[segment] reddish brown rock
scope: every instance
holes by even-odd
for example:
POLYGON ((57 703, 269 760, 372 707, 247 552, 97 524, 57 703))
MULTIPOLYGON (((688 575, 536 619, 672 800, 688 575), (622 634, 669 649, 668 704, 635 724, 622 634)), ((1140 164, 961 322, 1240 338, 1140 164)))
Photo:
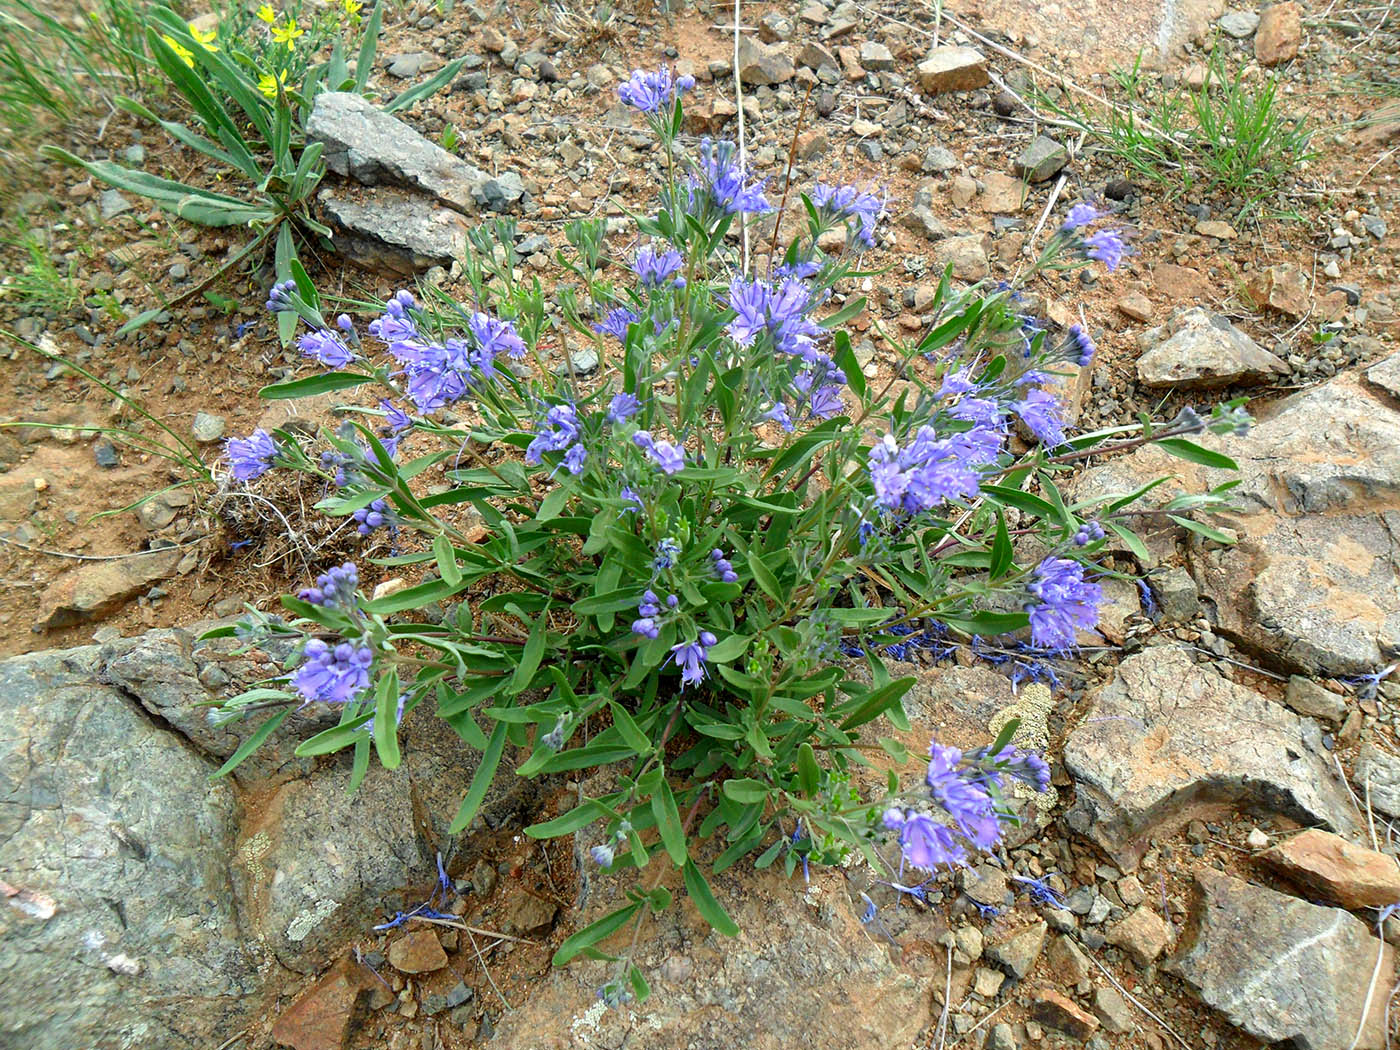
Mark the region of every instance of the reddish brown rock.
POLYGON ((1140 906, 1109 930, 1106 937, 1107 942, 1121 948, 1131 956, 1137 965, 1146 966, 1155 961, 1165 949, 1171 938, 1171 928, 1153 909, 1144 904, 1140 906))
POLYGON ((1280 264, 1255 273, 1247 282, 1246 291, 1258 308, 1273 310, 1295 319, 1305 316, 1309 311, 1308 277, 1294 264, 1280 264))
POLYGON ((1285 841, 1261 856, 1264 861, 1291 880, 1350 910, 1383 907, 1400 901, 1400 866, 1394 858, 1356 845, 1337 835, 1318 829, 1310 829, 1285 841))
POLYGON ((448 959, 433 929, 420 929, 411 932, 395 941, 389 947, 388 958, 391 965, 401 972, 409 974, 431 973, 447 965, 448 959))
POLYGON ((346 954, 328 972, 302 994, 275 1022, 270 1035, 277 1044, 299 1050, 341 1050, 370 1009, 375 990, 379 986, 374 974, 346 954))
POLYGON ((920 85, 925 93, 933 95, 957 91, 969 91, 985 85, 989 82, 985 57, 973 48, 955 45, 943 45, 932 49, 925 60, 916 67, 920 85))
POLYGON ((38 626, 44 631, 101 618, 148 589, 154 584, 175 574, 178 565, 187 551, 181 548, 169 547, 116 560, 89 562, 64 573, 48 587, 41 598, 38 626))
POLYGON ((1254 42, 1255 54, 1261 65, 1272 66, 1289 61, 1296 57, 1301 40, 1301 9, 1294 0, 1273 5, 1262 11, 1254 42))
POLYGON ((1171 302, 1173 306, 1197 303, 1206 300, 1210 293, 1211 286, 1207 278, 1193 269, 1166 262, 1156 264, 1152 271, 1154 289, 1171 302))
POLYGON ((1048 1027, 1082 1041, 1089 1039, 1099 1028, 1100 1022, 1059 992, 1049 989, 1040 989, 1034 993, 1030 1007, 1030 1013, 1033 1018, 1048 1027))

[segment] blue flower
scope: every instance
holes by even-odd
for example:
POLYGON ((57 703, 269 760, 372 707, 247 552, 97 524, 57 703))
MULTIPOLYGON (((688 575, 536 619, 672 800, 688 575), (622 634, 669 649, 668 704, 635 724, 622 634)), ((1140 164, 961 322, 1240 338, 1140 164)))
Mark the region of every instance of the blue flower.
POLYGON ((1085 238, 1085 253, 1089 258, 1102 262, 1109 272, 1113 272, 1121 262, 1124 255, 1128 253, 1128 247, 1121 230, 1104 230, 1085 238))
POLYGON ((582 444, 575 444, 568 449, 563 457, 562 464, 569 473, 576 476, 582 473, 587 459, 587 451, 582 444))
POLYGON ((714 634, 707 631, 701 631, 697 641, 686 643, 679 643, 672 647, 672 660, 682 673, 682 688, 698 684, 707 676, 703 665, 708 655, 708 648, 716 644, 717 640, 714 634))
POLYGON ((1067 233, 1091 224, 1106 215, 1089 202, 1083 201, 1075 204, 1070 210, 1064 222, 1061 227, 1061 231, 1067 233))
POLYGON ((526 354, 528 349, 511 322, 493 318, 482 312, 474 312, 468 322, 468 328, 476 340, 478 352, 483 355, 488 361, 503 353, 513 359, 522 359, 526 354))
POLYGON ((884 208, 885 201, 852 185, 834 186, 819 183, 815 187, 810 198, 814 206, 834 218, 847 218, 859 220, 860 228, 857 235, 859 240, 868 247, 873 247, 875 226, 884 208))
POLYGON ((653 560, 653 565, 656 570, 660 571, 672 568, 676 563, 677 557, 681 551, 679 544, 672 538, 664 538, 657 543, 656 554, 653 560))
POLYGON ((276 442, 265 430, 258 428, 246 439, 231 438, 225 446, 230 461, 232 477, 236 480, 243 481, 254 479, 271 469, 273 458, 277 455, 278 449, 276 442))
POLYGON ((648 453, 661 471, 668 476, 676 473, 685 466, 683 450, 667 440, 655 441, 648 431, 639 431, 632 436, 634 444, 648 453))
POLYGON ((774 276, 780 278, 809 279, 820 272, 821 264, 815 260, 810 260, 779 264, 774 271, 774 276))
MULTIPOLYGON (((540 465, 544 452, 559 452, 568 450, 578 442, 581 434, 576 409, 572 403, 548 406, 542 421, 537 426, 535 437, 526 449, 525 462, 530 465, 540 465)), ((582 461, 576 461, 581 471, 582 461)), ((570 468, 572 473, 580 472, 570 468)))
POLYGON ((839 386, 822 386, 813 390, 810 396, 809 404, 813 416, 823 419, 829 419, 839 415, 844 411, 845 407, 841 399, 839 386))
POLYGON ((378 528, 387 527, 393 532, 397 529, 398 517, 393 508, 385 498, 375 500, 366 507, 356 510, 352 517, 358 522, 357 531, 362 536, 368 536, 378 528))
POLYGON ((778 401, 760 415, 762 419, 776 422, 786 432, 791 433, 795 429, 785 402, 778 401))
POLYGON ((619 493, 619 497, 628 505, 623 507, 624 513, 635 513, 644 510, 644 506, 638 493, 628 485, 623 485, 619 493))
POLYGON ((725 329, 737 345, 750 347, 761 334, 768 333, 772 338, 774 349, 781 353, 807 358, 817 353, 814 344, 827 333, 824 328, 807 317, 812 305, 811 293, 801 281, 788 279, 775 286, 756 280, 747 281, 738 276, 730 282, 728 304, 736 315, 725 329))
POLYGON ((639 315, 625 307, 616 307, 608 312, 602 321, 592 326, 593 331, 614 336, 621 342, 625 342, 627 331, 629 326, 640 320, 639 315))
POLYGON ((1096 522, 1087 522, 1082 524, 1075 534, 1073 541, 1076 546, 1082 547, 1094 542, 1101 540, 1105 537, 1105 531, 1101 525, 1096 522))
POLYGON ((947 812, 963 835, 981 849, 991 849, 1000 838, 1000 826, 992 797, 976 777, 977 770, 961 766, 962 752, 955 748, 941 746, 934 740, 930 746, 930 762, 926 776, 931 798, 947 812))
POLYGON ((695 78, 687 75, 674 79, 671 70, 664 67, 652 72, 634 71, 628 81, 619 86, 618 95, 622 102, 633 107, 643 113, 651 114, 669 105, 676 96, 694 89, 695 78))
POLYGON ((341 368, 355 360, 355 354, 330 330, 322 328, 316 331, 303 334, 298 340, 298 347, 305 355, 330 368, 341 368))
POLYGON ((915 514, 931 510, 951 500, 971 498, 977 493, 983 469, 993 462, 1002 445, 1003 437, 999 430, 978 425, 971 430, 941 438, 932 427, 922 427, 902 450, 891 435, 887 435, 869 452, 869 470, 877 504, 890 511, 915 514))
POLYGON ((606 416, 607 423, 618 425, 624 422, 641 410, 642 404, 633 394, 622 392, 613 396, 610 401, 606 416))
POLYGON ((1091 338, 1081 325, 1075 324, 1068 329, 1071 342, 1069 350, 1072 358, 1081 366, 1087 367, 1096 353, 1096 346, 1091 338))
POLYGON ((732 563, 727 559, 721 549, 715 548, 710 553, 711 571, 721 582, 728 583, 737 582, 738 576, 733 569, 732 563))
POLYGON ((590 847, 589 853, 591 858, 598 866, 606 869, 610 867, 614 860, 614 852, 610 844, 605 843, 590 847))
POLYGON ((288 280, 274 284, 269 291, 267 301, 265 305, 269 312, 277 313, 296 309, 291 298, 297 291, 295 280, 288 280))
POLYGON ((688 178, 690 204, 694 208, 708 202, 726 214, 765 214, 773 208, 762 194, 764 182, 746 183, 747 174, 737 160, 737 145, 728 141, 713 142, 706 137, 701 144, 698 171, 688 178))
POLYGON ((356 600, 355 593, 359 583, 359 579, 356 567, 352 562, 346 562, 341 566, 333 568, 326 573, 318 576, 315 586, 301 591, 296 596, 301 600, 323 607, 340 609, 347 612, 356 608, 356 600))
POLYGON ((1027 588, 1035 601, 1028 604, 1032 639, 1036 645, 1059 650, 1074 647, 1076 629, 1091 629, 1098 623, 1098 607, 1102 599, 1102 588, 1097 584, 1084 581, 1084 566, 1075 561, 1051 556, 1044 559, 1034 571, 1034 578, 1027 588))
POLYGON ((389 430, 396 434, 411 428, 413 424, 411 417, 394 405, 391 401, 384 399, 379 402, 379 407, 385 414, 385 422, 389 430))
POLYGON ((1053 396, 1041 389, 1031 389, 1023 399, 1013 402, 1011 407, 1040 442, 1049 447, 1059 446, 1065 442, 1064 422, 1062 418, 1059 403, 1053 396))
POLYGON ((333 648, 322 639, 312 638, 306 643, 301 664, 292 677, 292 684, 307 702, 346 703, 355 698, 369 686, 369 671, 373 663, 373 651, 367 646, 358 646, 344 641, 333 648))
POLYGON ((672 283, 678 288, 684 287, 684 279, 677 277, 674 283, 671 279, 678 273, 683 264, 681 255, 672 248, 659 253, 653 245, 647 245, 639 251, 632 268, 639 278, 642 286, 648 288, 658 288, 667 283, 672 283))
POLYGON ((921 870, 932 871, 941 866, 962 863, 967 853, 958 842, 952 829, 936 821, 929 815, 913 811, 887 810, 885 816, 886 826, 899 831, 899 844, 904 861, 921 870))

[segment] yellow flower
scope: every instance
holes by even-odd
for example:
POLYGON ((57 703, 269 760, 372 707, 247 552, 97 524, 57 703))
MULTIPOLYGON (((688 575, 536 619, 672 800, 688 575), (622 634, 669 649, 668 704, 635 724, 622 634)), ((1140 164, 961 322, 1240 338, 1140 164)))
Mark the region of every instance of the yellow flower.
POLYGON ((188 66, 193 68, 194 64, 193 53, 186 48, 171 36, 167 35, 162 35, 162 39, 181 60, 188 66))
POLYGON ((188 30, 195 41, 208 51, 218 51, 218 47, 214 43, 217 36, 217 32, 214 28, 207 31, 202 31, 192 22, 188 24, 188 30))
POLYGON ((271 74, 263 74, 259 81, 258 88, 262 95, 270 100, 277 99, 279 87, 285 87, 287 75, 286 70, 278 72, 275 77, 271 74))
POLYGON ((264 3, 257 12, 257 17, 269 25, 273 25, 277 19, 277 14, 269 4, 264 3))
POLYGON ((304 30, 298 28, 295 18, 289 18, 287 24, 282 27, 273 26, 272 31, 272 38, 279 43, 286 43, 288 51, 294 50, 294 40, 304 34, 304 30))
POLYGON ((345 13, 352 18, 357 18, 364 4, 358 0, 343 0, 343 5, 345 13))

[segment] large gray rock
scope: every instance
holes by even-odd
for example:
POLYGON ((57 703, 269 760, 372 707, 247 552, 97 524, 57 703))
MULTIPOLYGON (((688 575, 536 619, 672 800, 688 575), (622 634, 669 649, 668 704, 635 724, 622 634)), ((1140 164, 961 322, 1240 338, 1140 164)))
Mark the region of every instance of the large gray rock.
MULTIPOLYGON (((930 968, 911 973, 892 963, 890 949, 859 922, 838 873, 813 871, 810 883, 740 865, 710 879, 715 894, 742 931, 732 940, 711 931, 675 885, 678 898, 668 910, 644 924, 634 959, 647 976, 654 993, 643 1003, 605 1011, 597 990, 616 974, 615 964, 581 959, 554 973, 512 1012, 504 1014, 488 1050, 565 1050, 626 1045, 641 1031, 647 1050, 700 1050, 741 1047, 751 1050, 905 1050, 929 1021, 930 968)), ((575 923, 579 928, 627 902, 623 892, 635 876, 608 877, 575 923)), ((631 938, 631 924, 600 946, 606 951, 622 952, 631 938)))
POLYGON ((1138 378, 1145 386, 1157 388, 1209 388, 1237 384, 1265 382, 1288 373, 1288 366, 1277 357, 1262 348, 1223 316, 1212 314, 1199 307, 1176 311, 1164 325, 1144 333, 1139 340, 1145 351, 1137 361, 1138 378))
POLYGON ((1365 924, 1341 909, 1321 907, 1205 869, 1196 874, 1198 899, 1180 951, 1167 968, 1195 987, 1202 999, 1252 1036, 1269 1043, 1285 1043, 1300 1050, 1377 1050, 1385 1044, 1384 1019, 1386 999, 1394 981, 1394 951, 1373 937, 1365 924), (1368 988, 1381 951, 1381 971, 1363 1021, 1368 988))
POLYGON ((309 141, 323 142, 325 163, 330 170, 370 186, 387 183, 422 191, 444 204, 469 215, 477 209, 471 190, 489 177, 485 173, 448 152, 359 95, 348 92, 327 92, 317 95, 305 129, 309 141))
POLYGON ((1368 381, 1395 398, 1400 399, 1400 353, 1396 353, 1370 366, 1365 373, 1368 381))
POLYGON ((1360 797, 1364 800, 1368 799, 1375 810, 1391 818, 1400 818, 1400 757, 1380 749, 1370 740, 1361 746, 1355 769, 1355 780, 1360 797))
MULTIPOLYGON (((426 895, 436 875, 436 855, 440 852, 454 872, 472 867, 472 831, 455 841, 446 833, 479 765, 479 757, 440 719, 422 707, 409 714, 401 731, 402 765, 391 772, 373 762, 358 790, 350 793, 351 753, 339 753, 312 777, 283 782, 242 826, 234 882, 250 932, 261 938, 287 967, 309 972, 322 962, 326 953, 385 917, 385 912, 417 903, 400 895, 414 885, 426 895)), ((477 819, 494 828, 511 822, 529 824, 538 782, 521 780, 511 772, 517 763, 509 753, 477 819)))
POLYGON ((1353 811, 1344 786, 1337 779, 1321 743, 1319 727, 1245 687, 1228 681, 1209 667, 1195 664, 1188 650, 1172 646, 1153 647, 1124 661, 1065 743, 1064 763, 1076 781, 1075 802, 1065 817, 1071 828, 1099 845, 1125 870, 1135 869, 1152 834, 1169 832, 1193 819, 1240 807, 1344 831, 1355 830, 1353 811))
POLYGON ((13 658, 0 666, 0 883, 0 1045, 37 1050, 138 1046, 152 1050, 219 1044, 241 1029, 257 1005, 261 982, 256 958, 244 944, 230 888, 229 862, 235 849, 237 805, 229 786, 207 782, 215 766, 184 740, 157 724, 123 690, 105 684, 97 646, 13 658))
MULTIPOLYGON (((1349 373, 1285 399, 1245 437, 1201 437, 1200 442, 1233 457, 1241 468, 1233 498, 1239 510, 1220 517, 1241 539, 1228 549, 1194 542, 1189 551, 1190 568, 1206 600, 1214 604, 1219 632, 1289 671, 1331 676, 1373 672, 1400 651, 1400 524, 1400 412, 1392 401, 1349 373)), ((1086 473, 1075 491, 1081 499, 1132 491, 1147 481, 1165 476, 1171 480, 1154 490, 1146 504, 1161 503, 1183 492, 1200 493, 1235 477, 1231 472, 1192 465, 1149 446, 1086 473)))
POLYGON ((741 37, 738 52, 738 66, 741 83, 754 86, 773 85, 783 83, 793 78, 796 71, 795 65, 783 47, 766 45, 747 35, 741 37))
POLYGON ((349 195, 342 190, 322 189, 318 198, 326 214, 338 229, 335 238, 338 249, 357 263, 370 269, 411 276, 435 266, 447 266, 462 256, 466 243, 467 223, 457 212, 437 205, 422 195, 382 187, 349 195))

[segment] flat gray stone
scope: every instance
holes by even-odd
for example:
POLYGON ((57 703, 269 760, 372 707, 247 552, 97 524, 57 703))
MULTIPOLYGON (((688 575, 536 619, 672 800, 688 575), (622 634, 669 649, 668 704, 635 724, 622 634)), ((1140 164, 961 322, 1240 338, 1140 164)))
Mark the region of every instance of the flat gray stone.
MULTIPOLYGON (((1348 373, 1271 405, 1272 414, 1243 437, 1203 435, 1198 441, 1233 458, 1240 466, 1240 474, 1188 464, 1151 446, 1087 472, 1075 488, 1078 499, 1132 491, 1148 481, 1168 476, 1144 504, 1154 506, 1183 493, 1200 493, 1238 476, 1240 485, 1231 496, 1238 510, 1216 516, 1216 524, 1232 528, 1242 540, 1232 547, 1193 543, 1187 549, 1192 574, 1219 616, 1217 631, 1269 662, 1291 672, 1325 676, 1371 673, 1386 665, 1400 647, 1400 551, 1393 538, 1400 534, 1400 411, 1393 400, 1348 373)), ((1152 551, 1175 552, 1176 538, 1170 530, 1149 530, 1145 538, 1152 551)))
POLYGON ((1102 848, 1122 870, 1135 870, 1151 835, 1170 832, 1190 821, 1239 807, 1264 815, 1278 815, 1348 833, 1356 827, 1350 799, 1335 773, 1316 724, 1194 662, 1188 650, 1174 646, 1152 647, 1123 661, 1112 680, 1099 690, 1086 717, 1067 739, 1063 755, 1066 767, 1076 781, 1075 802, 1065 817, 1070 827, 1102 848))
POLYGON ((795 75, 796 69, 792 60, 781 46, 769 46, 749 36, 741 36, 738 53, 738 67, 741 82, 752 86, 776 85, 791 80, 795 75))
POLYGON ((1369 800, 1376 811, 1393 818, 1400 818, 1400 757, 1380 749, 1373 743, 1368 741, 1362 745, 1356 765, 1354 779, 1359 795, 1365 801, 1369 792, 1369 800))
POLYGON ((1261 347, 1224 317, 1193 307, 1175 312, 1166 324, 1142 334, 1141 343, 1146 349, 1137 362, 1138 379, 1145 385, 1154 388, 1211 388, 1236 384, 1264 382, 1288 374, 1287 364, 1261 347))
POLYGON ((1395 398, 1400 399, 1400 352, 1368 367, 1365 374, 1367 381, 1395 398))
POLYGON ((1260 20, 1259 15, 1253 11, 1231 10, 1224 13, 1218 20, 1218 24, 1222 31, 1233 38, 1242 40, 1252 36, 1258 27, 1260 20))
POLYGON ((386 187, 350 195, 327 188, 321 191, 318 198, 326 214, 339 229, 335 239, 338 248, 355 262, 370 269, 408 276, 423 272, 435 266, 449 266, 465 249, 468 225, 458 212, 435 205, 428 197, 386 187))
POLYGON ((893 71, 895 67, 895 60, 889 49, 884 45, 876 41, 866 41, 859 48, 859 60, 861 67, 869 71, 893 71))
POLYGON ((444 204, 468 215, 476 211, 473 187, 489 178, 485 173, 461 160, 359 95, 348 92, 325 92, 316 97, 306 128, 308 141, 323 142, 325 163, 331 171, 370 186, 386 183, 420 190, 444 204))
POLYGON ((241 1030, 260 1004, 260 961, 242 934, 230 887, 230 864, 237 847, 237 803, 228 785, 207 780, 216 766, 183 739, 154 722, 123 690, 105 683, 97 646, 29 655, 0 662, 0 880, 0 997, 0 1045, 37 1050, 135 1046, 159 1049, 221 1043, 241 1030))
POLYGON ((1202 1000, 1222 1013, 1231 1023, 1266 1043, 1285 1043, 1300 1050, 1378 1050, 1385 1045, 1384 1020, 1386 993, 1374 994, 1362 1024, 1368 986, 1380 952, 1384 952, 1377 989, 1390 989, 1394 982, 1394 951, 1371 935, 1367 925, 1344 910, 1319 906, 1206 869, 1196 872, 1197 898, 1181 950, 1166 968, 1195 988, 1202 1000))
POLYGON ((132 202, 115 189, 108 189, 101 192, 99 196, 99 202, 102 218, 107 221, 123 213, 132 210, 134 206, 132 202))
POLYGON ((1043 182, 1051 178, 1066 166, 1069 158, 1068 150, 1061 144, 1048 136, 1042 134, 1037 136, 1017 158, 1014 164, 1014 169, 1019 176, 1033 183, 1043 182))

